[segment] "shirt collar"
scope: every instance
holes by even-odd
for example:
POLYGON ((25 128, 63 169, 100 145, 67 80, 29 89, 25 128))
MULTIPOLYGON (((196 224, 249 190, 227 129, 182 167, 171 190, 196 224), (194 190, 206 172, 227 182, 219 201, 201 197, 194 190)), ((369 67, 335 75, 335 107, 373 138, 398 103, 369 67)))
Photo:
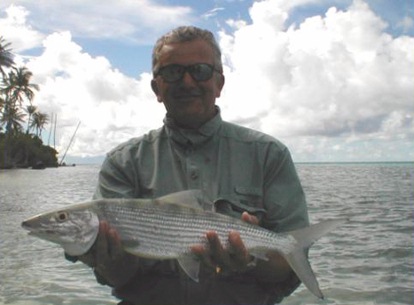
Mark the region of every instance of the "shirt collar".
POLYGON ((164 124, 166 128, 167 133, 170 139, 182 145, 190 145, 195 146, 200 145, 206 142, 211 138, 212 138, 221 125, 222 121, 220 110, 220 108, 216 105, 217 114, 210 120, 197 129, 186 129, 178 127, 173 119, 166 116, 164 119, 164 124))

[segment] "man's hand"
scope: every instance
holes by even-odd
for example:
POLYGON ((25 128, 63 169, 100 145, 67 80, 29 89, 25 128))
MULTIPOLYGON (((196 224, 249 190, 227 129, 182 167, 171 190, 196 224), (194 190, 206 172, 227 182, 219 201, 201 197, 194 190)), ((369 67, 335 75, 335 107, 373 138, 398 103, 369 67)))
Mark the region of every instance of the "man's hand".
POLYGON ((121 245, 120 237, 116 230, 110 227, 106 221, 101 221, 99 227, 99 233, 96 242, 88 253, 87 253, 78 257, 80 261, 93 268, 97 281, 101 284, 105 284, 114 287, 120 287, 128 282, 137 272, 139 263, 137 257, 124 251, 121 245))
MULTIPOLYGON (((221 270, 237 272, 242 272, 248 269, 248 264, 254 259, 248 252, 240 236, 239 232, 233 231, 228 234, 228 247, 223 247, 216 232, 210 231, 205 234, 209 245, 196 245, 191 247, 191 251, 198 256, 206 265, 219 271, 221 270)), ((283 257, 278 252, 270 252, 266 254, 268 261, 259 260, 254 271, 257 278, 265 282, 280 283, 286 281, 292 274, 292 269, 283 257)), ((255 225, 259 224, 258 218, 244 211, 241 217, 242 221, 255 225)))
MULTIPOLYGON (((233 231, 229 232, 228 239, 228 246, 224 248, 216 232, 212 231, 207 231, 206 236, 209 246, 199 245, 191 246, 191 251, 199 257, 200 257, 203 263, 212 268, 218 271, 224 270, 227 271, 239 272, 244 271, 248 268, 248 264, 254 259, 248 252, 240 236, 239 232, 233 231)), ((244 212, 240 218, 244 221, 258 226, 259 221, 257 217, 244 212)))

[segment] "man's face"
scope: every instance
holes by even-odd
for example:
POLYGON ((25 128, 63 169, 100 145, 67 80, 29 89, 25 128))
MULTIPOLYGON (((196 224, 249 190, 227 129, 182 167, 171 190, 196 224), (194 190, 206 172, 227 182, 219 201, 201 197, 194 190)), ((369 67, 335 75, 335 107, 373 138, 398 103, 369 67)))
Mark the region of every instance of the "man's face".
MULTIPOLYGON (((224 76, 215 71, 210 79, 203 81, 195 81, 187 70, 179 81, 172 82, 168 82, 160 75, 156 76, 152 81, 152 88, 157 97, 158 101, 164 103, 168 116, 174 118, 177 124, 186 128, 197 128, 216 115, 215 105, 215 99, 219 97, 224 83, 224 76)), ((214 52, 211 46, 206 42, 202 40, 189 41, 191 42, 166 44, 161 51, 157 69, 173 64, 185 66, 202 63, 214 66, 214 52)))

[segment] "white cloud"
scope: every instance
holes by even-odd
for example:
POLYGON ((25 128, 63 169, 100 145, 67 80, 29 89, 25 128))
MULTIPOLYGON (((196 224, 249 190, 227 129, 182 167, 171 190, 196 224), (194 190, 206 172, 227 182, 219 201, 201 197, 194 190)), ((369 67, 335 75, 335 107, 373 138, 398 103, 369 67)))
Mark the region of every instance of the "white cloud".
POLYGON ((150 88, 151 74, 143 73, 138 80, 130 78, 112 68, 108 60, 102 57, 92 57, 88 54, 83 52, 79 46, 71 40, 71 36, 69 32, 51 34, 44 40, 44 52, 38 57, 33 58, 27 62, 27 66, 34 74, 33 82, 41 85, 40 91, 36 96, 34 101, 44 113, 56 113, 58 117, 57 131, 58 135, 58 151, 63 152, 69 143, 79 120, 81 124, 73 145, 70 150, 71 155, 91 156, 102 154, 121 142, 142 133, 161 124, 164 111, 163 106, 157 103, 150 88))
POLYGON ((152 42, 154 38, 167 29, 182 23, 191 23, 194 17, 192 15, 193 11, 190 7, 177 5, 173 6, 163 5, 151 0, 115 0, 97 1, 93 0, 89 1, 60 1, 40 0, 36 1, 28 0, 3 0, 0 8, 15 4, 23 6, 33 13, 32 22, 36 24, 37 30, 47 33, 66 31, 69 28, 73 36, 78 37, 98 39, 112 39, 116 40, 121 39, 139 43, 144 43, 152 42))
POLYGON ((221 8, 217 7, 208 11, 203 14, 202 14, 201 18, 208 20, 209 19, 217 16, 220 12, 221 11, 225 10, 225 8, 221 8))
MULTIPOLYGON (((218 104, 222 107, 224 118, 251 126, 276 136, 289 146, 296 160, 320 161, 395 160, 414 159, 414 115, 413 111, 414 81, 414 38, 409 36, 392 37, 385 32, 385 24, 362 0, 355 1, 346 11, 327 7, 325 15, 309 17, 299 24, 286 28, 285 23, 293 7, 313 1, 285 1, 267 0, 253 3, 250 11, 251 21, 234 19, 227 22, 232 30, 219 33, 225 63, 226 85, 218 104)), ((143 72, 138 79, 128 77, 113 67, 107 58, 90 56, 72 38, 73 32, 84 35, 107 31, 101 35, 114 35, 113 28, 119 28, 119 34, 136 38, 140 31, 147 31, 151 21, 143 21, 143 29, 137 30, 141 23, 130 21, 126 10, 117 18, 118 7, 112 13, 103 7, 99 14, 109 20, 103 25, 97 23, 90 7, 80 10, 78 2, 71 1, 59 8, 49 1, 40 2, 42 12, 51 11, 49 21, 57 28, 61 27, 72 31, 58 31, 44 36, 26 24, 29 10, 16 6, 0 23, 2 30, 6 25, 16 36, 12 42, 25 41, 28 32, 36 39, 22 50, 34 45, 41 46, 42 54, 26 60, 28 68, 34 73, 34 82, 40 84, 41 90, 36 96, 35 104, 44 112, 58 114, 57 145, 62 155, 79 121, 81 125, 69 154, 75 156, 100 156, 121 142, 161 125, 164 109, 156 100, 150 88, 151 74, 143 72), (58 10, 74 12, 62 20, 56 20, 58 10), (82 30, 90 15, 90 28, 82 30), (114 26, 111 21, 124 23, 114 26), (72 11, 68 5, 75 5, 72 11)), ((171 13, 172 19, 189 16, 188 9, 172 11, 165 7, 165 14, 171 13)), ((133 1, 122 1, 123 8, 137 9, 133 1)), ((164 31, 159 28, 148 31, 154 39, 153 31, 164 31)), ((31 24, 38 24, 38 19, 31 24)))
POLYGON ((407 32, 411 29, 413 29, 414 25, 414 19, 409 16, 405 16, 402 20, 397 23, 397 27, 401 28, 404 31, 402 32, 407 32))
POLYGON ((4 19, 0 19, 0 23, 1 35, 6 41, 11 43, 13 47, 13 52, 20 52, 38 46, 43 38, 43 35, 36 31, 32 29, 32 27, 27 25, 26 19, 29 14, 28 10, 21 6, 10 5, 7 9, 5 9, 6 16, 4 19))
MULTIPOLYGON (((252 23, 231 21, 236 27, 229 33, 221 31, 220 38, 228 68, 226 88, 220 101, 227 119, 246 123, 285 140, 301 160, 308 158, 312 150, 322 158, 328 158, 328 152, 336 153, 341 146, 344 152, 351 144, 340 146, 339 142, 360 143, 376 139, 386 141, 405 138, 406 146, 413 147, 414 131, 413 109, 414 89, 414 38, 409 36, 393 37, 385 33, 386 24, 362 1, 356 1, 345 11, 329 8, 324 16, 309 17, 296 27, 284 29, 284 22, 288 19, 290 7, 285 10, 279 1, 269 0, 255 3, 250 12, 252 23)), ((348 158, 370 158, 363 151, 359 152, 353 146, 352 153, 348 158)))

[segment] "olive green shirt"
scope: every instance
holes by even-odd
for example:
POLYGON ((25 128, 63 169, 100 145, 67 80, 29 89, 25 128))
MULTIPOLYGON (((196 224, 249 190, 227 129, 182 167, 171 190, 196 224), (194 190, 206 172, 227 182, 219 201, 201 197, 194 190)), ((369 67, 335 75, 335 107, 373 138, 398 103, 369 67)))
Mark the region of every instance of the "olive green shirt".
MULTIPOLYGON (((187 189, 201 189, 217 204, 216 211, 240 218, 243 210, 255 215, 260 219, 260 225, 270 230, 281 232, 301 228, 309 225, 305 197, 288 149, 282 143, 266 134, 223 121, 219 109, 217 115, 197 130, 189 130, 178 128, 168 116, 164 121, 164 126, 141 137, 132 139, 114 149, 107 155, 100 172, 95 198, 113 198, 117 197, 138 198, 152 198, 187 189)), ((135 278, 125 287, 114 289, 114 295, 125 300, 135 300, 130 304, 232 304, 273 304, 292 292, 300 284, 294 275, 290 282, 278 287, 271 287, 248 274, 228 274, 218 275, 207 270, 201 270, 200 282, 196 283, 186 277, 174 261, 155 261, 147 260, 135 278)), ((212 210, 213 206, 205 206, 204 209, 212 210)))

